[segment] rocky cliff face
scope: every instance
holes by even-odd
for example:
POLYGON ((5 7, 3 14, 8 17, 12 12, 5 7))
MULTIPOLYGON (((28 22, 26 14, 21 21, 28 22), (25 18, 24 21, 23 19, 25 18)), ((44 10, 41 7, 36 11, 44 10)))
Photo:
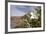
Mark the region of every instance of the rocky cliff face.
POLYGON ((14 28, 15 28, 15 27, 20 25, 20 23, 19 23, 21 19, 22 18, 18 16, 15 16, 11 17, 11 27, 14 28))
POLYGON ((41 21, 40 22, 39 18, 41 19, 41 17, 39 17, 37 18, 39 19, 33 18, 31 20, 32 14, 28 13, 23 16, 11 16, 11 28, 25 28, 36 27, 41 27, 41 21))

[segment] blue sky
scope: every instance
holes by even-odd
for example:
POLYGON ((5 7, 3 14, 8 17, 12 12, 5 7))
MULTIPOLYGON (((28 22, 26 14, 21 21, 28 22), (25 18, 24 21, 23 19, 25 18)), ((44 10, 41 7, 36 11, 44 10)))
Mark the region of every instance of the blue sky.
POLYGON ((10 15, 13 16, 22 16, 26 14, 24 13, 31 12, 34 7, 30 6, 18 5, 10 5, 10 15))

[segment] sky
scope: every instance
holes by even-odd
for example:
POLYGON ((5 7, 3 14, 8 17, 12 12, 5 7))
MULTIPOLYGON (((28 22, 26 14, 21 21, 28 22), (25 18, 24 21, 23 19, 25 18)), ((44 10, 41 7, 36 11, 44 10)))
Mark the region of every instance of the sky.
POLYGON ((32 12, 34 8, 38 8, 36 7, 31 6, 19 5, 10 5, 10 15, 13 16, 22 16, 29 12, 32 12))

